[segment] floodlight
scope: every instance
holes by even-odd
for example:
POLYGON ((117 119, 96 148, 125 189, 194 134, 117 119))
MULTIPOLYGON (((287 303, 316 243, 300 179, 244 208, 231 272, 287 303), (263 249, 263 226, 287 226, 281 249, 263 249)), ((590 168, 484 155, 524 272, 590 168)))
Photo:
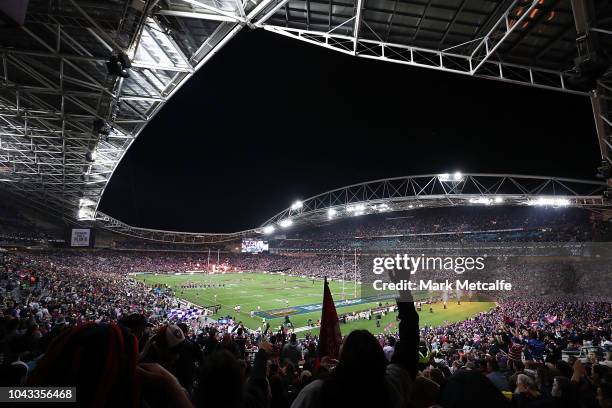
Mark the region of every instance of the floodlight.
POLYGON ((334 217, 337 213, 337 212, 334 208, 330 208, 329 210, 328 208, 328 218, 330 219, 334 217))
POLYGON ((470 203, 477 204, 482 204, 489 205, 492 203, 492 199, 487 197, 479 197, 475 198, 471 198, 469 201, 470 203))
POLYGON ((279 226, 282 228, 286 228, 292 225, 293 223, 293 221, 292 220, 287 218, 288 219, 284 219, 279 222, 279 226))
POLYGON ((90 206, 94 206, 95 204, 96 203, 92 200, 87 198, 81 198, 79 201, 79 207, 90 206))
POLYGON ((570 204, 570 200, 568 199, 563 198, 559 199, 556 199, 556 205, 561 206, 569 206, 570 204))
POLYGON ((268 225, 263 228, 263 233, 266 234, 270 234, 274 232, 275 230, 274 226, 270 225, 268 225))
POLYGON ((299 201, 299 200, 295 202, 291 205, 291 210, 297 210, 303 207, 303 205, 302 201, 299 201))
POLYGON ((454 172, 452 175, 448 173, 443 173, 438 175, 438 178, 440 182, 460 182, 464 180, 463 174, 459 171, 454 172))
POLYGON ((373 206, 373 209, 378 210, 380 212, 388 211, 389 210, 389 206, 385 203, 383 203, 377 206, 373 206))
POLYGON ((347 212, 359 212, 363 213, 366 209, 366 206, 363 204, 357 204, 359 205, 352 206, 348 206, 346 209, 347 212))
POLYGON ((95 214, 94 209, 86 207, 85 207, 78 209, 77 218, 79 220, 93 220, 95 219, 94 212, 95 214))
POLYGON ((504 200, 503 197, 499 196, 497 196, 494 198, 494 202, 497 203, 503 203, 504 200))
POLYGON ((568 199, 564 198, 542 197, 541 197, 534 201, 530 201, 528 204, 530 205, 547 206, 566 206, 570 205, 570 201, 568 199))

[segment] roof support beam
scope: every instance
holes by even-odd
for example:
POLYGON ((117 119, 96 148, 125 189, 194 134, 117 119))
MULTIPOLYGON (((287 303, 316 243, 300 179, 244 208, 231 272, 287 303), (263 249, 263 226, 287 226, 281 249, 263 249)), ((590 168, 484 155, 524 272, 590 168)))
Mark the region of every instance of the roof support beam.
MULTIPOLYGON (((266 14, 259 18, 257 20, 254 24, 254 26, 259 28, 262 27, 265 22, 274 15, 277 11, 288 3, 288 0, 276 0, 276 3, 266 14)), ((253 19, 258 16, 257 15, 252 15, 254 16, 250 19, 253 19)))
POLYGON ((276 3, 277 4, 271 8, 277 10, 279 9, 278 4, 281 3, 284 5, 286 1, 270 0, 262 0, 254 9, 249 12, 246 18, 249 22, 253 22, 254 19, 259 16, 271 5, 276 3))
POLYGON ((181 18, 187 18, 204 20, 215 21, 232 22, 236 22, 240 21, 237 18, 225 15, 207 13, 197 12, 189 12, 185 11, 173 10, 161 9, 154 14, 158 15, 181 18))
POLYGON ((353 38, 354 36, 353 45, 353 55, 357 55, 358 48, 357 48, 362 17, 361 17, 363 5, 363 0, 356 0, 356 6, 354 23, 353 28, 353 38))
MULTIPOLYGON (((113 38, 96 23, 94 19, 73 0, 68 0, 73 7, 96 29, 97 35, 99 35, 99 40, 102 45, 106 47, 110 46, 114 47, 116 51, 122 51, 123 47, 116 43, 113 38)), ((94 29, 89 29, 92 34, 94 33, 94 29)))
POLYGON ((470 74, 474 75, 478 70, 502 44, 517 27, 521 26, 522 22, 528 17, 539 2, 539 0, 532 0, 530 5, 526 10, 523 6, 517 8, 518 0, 514 0, 510 6, 498 20, 490 30, 476 46, 470 56, 470 74), (516 18, 510 15, 513 11, 517 14, 516 18))
POLYGON ((439 48, 443 47, 442 46, 445 42, 448 35, 455 24, 459 15, 460 15, 464 8, 467 0, 462 0, 461 4, 460 5, 456 11, 455 11, 451 21, 449 22, 444 34, 439 42, 438 47, 439 48))
POLYGON ((360 38, 356 39, 352 36, 337 34, 333 32, 327 32, 290 28, 265 24, 263 29, 285 36, 358 57, 390 62, 459 74, 468 75, 512 83, 582 95, 589 95, 585 92, 569 88, 565 77, 566 73, 557 71, 494 61, 484 61, 477 73, 472 73, 469 56, 436 50, 360 38), (358 46, 358 52, 354 55, 352 46, 355 42, 358 46))
POLYGON ((246 19, 235 13, 224 10, 210 6, 197 0, 181 0, 184 2, 192 5, 212 12, 220 15, 233 18, 242 23, 246 23, 246 19))

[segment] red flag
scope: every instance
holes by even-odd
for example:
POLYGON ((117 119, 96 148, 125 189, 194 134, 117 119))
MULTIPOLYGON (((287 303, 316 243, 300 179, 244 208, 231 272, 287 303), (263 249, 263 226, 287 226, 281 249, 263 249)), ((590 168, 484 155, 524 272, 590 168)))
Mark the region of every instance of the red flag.
POLYGON ((318 357, 321 358, 327 356, 333 358, 337 358, 339 354, 339 349, 342 341, 338 316, 329 286, 326 277, 324 283, 323 305, 322 310, 320 332, 318 357))

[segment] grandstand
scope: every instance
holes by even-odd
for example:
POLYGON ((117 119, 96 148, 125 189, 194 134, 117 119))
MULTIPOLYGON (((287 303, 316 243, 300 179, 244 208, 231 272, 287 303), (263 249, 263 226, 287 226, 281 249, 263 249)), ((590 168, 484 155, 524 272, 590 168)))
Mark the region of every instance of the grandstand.
POLYGON ((0 356, 0 402, 17 406, 16 400, 68 402, 85 407, 379 407, 612 407, 612 113, 611 4, 604 0, 214 0, 6 0, 0 3, 0 356), (260 208, 261 222, 238 232, 184 232, 136 226, 98 210, 100 201, 120 161, 151 120, 227 42, 241 30, 261 30, 359 58, 514 84, 572 95, 591 104, 601 156, 595 180, 530 175, 453 172, 392 177, 343 186, 273 208, 260 208))

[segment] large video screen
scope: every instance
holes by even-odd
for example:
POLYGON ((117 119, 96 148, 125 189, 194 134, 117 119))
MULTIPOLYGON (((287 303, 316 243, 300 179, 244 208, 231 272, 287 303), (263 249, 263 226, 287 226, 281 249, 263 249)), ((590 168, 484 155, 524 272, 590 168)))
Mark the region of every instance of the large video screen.
POLYGON ((243 238, 241 248, 241 252, 246 253, 258 253, 269 250, 269 246, 267 241, 253 239, 243 238))

